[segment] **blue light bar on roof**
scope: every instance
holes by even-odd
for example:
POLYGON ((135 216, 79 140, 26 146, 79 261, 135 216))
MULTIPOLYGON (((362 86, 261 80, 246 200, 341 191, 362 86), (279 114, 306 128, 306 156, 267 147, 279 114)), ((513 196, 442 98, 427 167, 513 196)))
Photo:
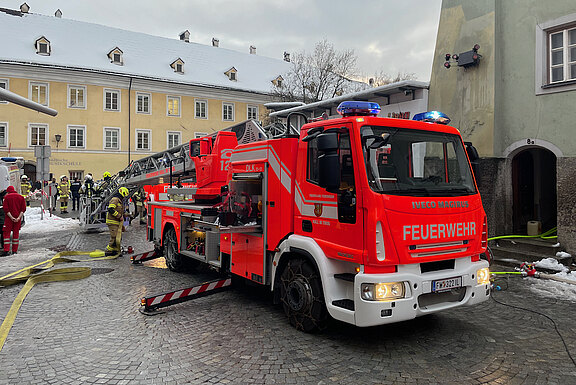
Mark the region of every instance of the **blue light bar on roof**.
POLYGON ((414 115, 413 120, 440 124, 444 124, 446 125, 450 123, 451 119, 445 114, 441 112, 437 111, 430 111, 426 112, 420 113, 414 115))
POLYGON ((371 102, 345 101, 340 104, 337 108, 337 112, 344 117, 351 116, 377 116, 381 109, 377 103, 371 102))

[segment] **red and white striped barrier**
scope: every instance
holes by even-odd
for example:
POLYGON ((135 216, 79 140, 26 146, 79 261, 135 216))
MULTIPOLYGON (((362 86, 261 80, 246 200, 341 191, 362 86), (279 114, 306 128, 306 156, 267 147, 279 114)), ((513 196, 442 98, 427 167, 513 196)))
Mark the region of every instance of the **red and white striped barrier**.
POLYGON ((141 298, 141 306, 144 307, 144 312, 149 312, 157 309, 186 301, 219 292, 231 286, 231 278, 217 280, 206 282, 200 285, 167 293, 141 298))
POLYGON ((134 264, 139 264, 145 261, 146 261, 158 258, 162 256, 160 252, 158 252, 155 250, 147 252, 131 256, 131 262, 134 264))

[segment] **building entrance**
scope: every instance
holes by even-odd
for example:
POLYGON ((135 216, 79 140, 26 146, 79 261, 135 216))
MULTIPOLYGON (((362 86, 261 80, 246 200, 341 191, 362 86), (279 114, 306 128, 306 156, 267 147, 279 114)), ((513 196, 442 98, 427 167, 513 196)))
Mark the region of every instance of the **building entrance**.
POLYGON ((542 231, 546 231, 556 226, 557 220, 556 161, 556 156, 550 150, 539 148, 532 148, 522 151, 515 155, 512 161, 513 205, 513 226, 515 234, 526 234, 528 221, 540 221, 542 225, 542 231))

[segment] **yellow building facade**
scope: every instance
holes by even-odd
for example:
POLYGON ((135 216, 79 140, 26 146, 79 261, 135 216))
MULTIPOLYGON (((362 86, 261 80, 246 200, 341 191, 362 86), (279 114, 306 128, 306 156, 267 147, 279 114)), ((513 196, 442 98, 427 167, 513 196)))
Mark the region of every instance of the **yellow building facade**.
POLYGON ((36 180, 35 146, 51 145, 50 171, 57 179, 62 175, 82 178, 89 172, 98 180, 105 171, 116 173, 124 169, 130 162, 250 119, 261 121, 266 113, 264 104, 272 101, 273 81, 289 67, 287 62, 190 42, 182 35, 177 39, 168 39, 82 22, 15 11, 0 13, 0 33, 7 38, 0 56, 0 87, 58 111, 54 118, 10 103, 0 101, 0 156, 17 156, 26 159, 25 172, 32 180, 36 180), (75 35, 83 37, 79 42, 75 35))

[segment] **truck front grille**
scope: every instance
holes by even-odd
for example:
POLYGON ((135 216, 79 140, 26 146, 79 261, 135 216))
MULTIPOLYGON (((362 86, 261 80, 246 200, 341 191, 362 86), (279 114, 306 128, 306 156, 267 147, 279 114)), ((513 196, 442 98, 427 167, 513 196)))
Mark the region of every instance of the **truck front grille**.
POLYGON ((464 298, 466 293, 466 287, 462 287, 450 290, 445 292, 437 293, 431 293, 423 294, 418 297, 418 303, 419 307, 424 309, 438 304, 447 303, 461 302, 464 298))

